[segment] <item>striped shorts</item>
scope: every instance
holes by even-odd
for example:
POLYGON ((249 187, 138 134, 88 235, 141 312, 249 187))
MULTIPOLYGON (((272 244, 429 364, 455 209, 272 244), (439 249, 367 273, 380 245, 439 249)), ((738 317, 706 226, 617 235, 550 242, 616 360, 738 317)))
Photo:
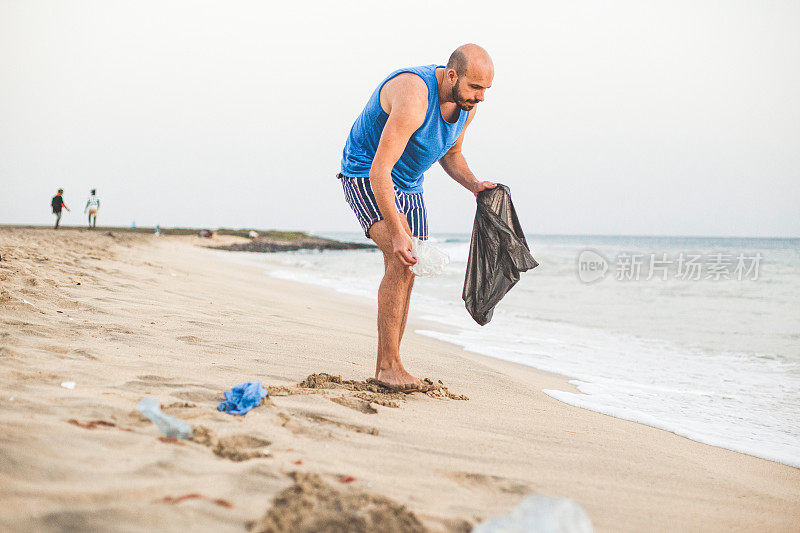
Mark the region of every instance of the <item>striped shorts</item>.
MULTIPOLYGON (((372 225, 384 218, 380 213, 368 177, 348 177, 338 173, 337 177, 341 180, 346 200, 353 210, 367 237, 370 237, 369 230, 372 225)), ((398 212, 405 215, 413 236, 423 240, 428 240, 427 213, 422 193, 411 194, 401 191, 395 186, 395 202, 398 212)))

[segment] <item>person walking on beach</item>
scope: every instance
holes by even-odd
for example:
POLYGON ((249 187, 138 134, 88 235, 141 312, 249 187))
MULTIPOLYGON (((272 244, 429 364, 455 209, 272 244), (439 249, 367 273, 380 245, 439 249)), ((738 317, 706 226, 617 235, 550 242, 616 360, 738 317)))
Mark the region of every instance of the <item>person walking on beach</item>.
POLYGON ((59 229, 62 212, 62 208, 67 209, 65 210, 70 211, 66 205, 63 200, 63 189, 58 189, 57 195, 53 197, 51 201, 51 205, 53 214, 55 214, 56 218, 54 229, 59 229))
POLYGON ((475 195, 480 191, 496 187, 494 183, 480 180, 471 172, 461 151, 465 130, 474 118, 477 104, 484 100, 485 92, 491 85, 494 73, 493 63, 485 50, 473 43, 456 48, 445 65, 429 65, 395 70, 377 87, 351 129, 344 148, 339 177, 347 202, 355 213, 367 237, 372 239, 383 252, 385 271, 378 293, 378 345, 375 381, 396 390, 410 391, 426 389, 424 383, 406 371, 400 359, 399 349, 407 318, 414 275, 408 268, 416 262, 412 254, 412 236, 424 241, 429 237, 422 185, 425 172, 437 161, 451 178, 475 195))
POLYGON ((88 210, 88 228, 91 229, 96 227, 96 223, 97 215, 100 205, 100 201, 96 194, 96 189, 92 189, 87 201, 84 212, 87 213, 88 210))

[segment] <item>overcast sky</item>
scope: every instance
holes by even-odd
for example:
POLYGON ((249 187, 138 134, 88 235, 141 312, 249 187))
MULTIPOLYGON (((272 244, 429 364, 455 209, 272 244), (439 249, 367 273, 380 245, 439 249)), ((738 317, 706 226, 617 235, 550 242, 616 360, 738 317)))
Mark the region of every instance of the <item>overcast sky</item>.
MULTIPOLYGON (((65 188, 66 224, 80 224, 88 190, 96 186, 102 202, 99 224, 277 228, 331 231, 360 229, 335 179, 348 129, 379 81, 397 67, 445 62, 453 48, 468 41, 483 45, 494 58, 495 80, 467 133, 462 151, 478 178, 509 184, 524 230, 534 233, 686 235, 800 236, 800 2, 471 2, 332 2, 64 1, 0 0, 0 223, 52 224, 48 201, 59 186, 65 188)), ((426 175, 425 187, 431 233, 471 230, 475 199, 435 165, 426 175)))

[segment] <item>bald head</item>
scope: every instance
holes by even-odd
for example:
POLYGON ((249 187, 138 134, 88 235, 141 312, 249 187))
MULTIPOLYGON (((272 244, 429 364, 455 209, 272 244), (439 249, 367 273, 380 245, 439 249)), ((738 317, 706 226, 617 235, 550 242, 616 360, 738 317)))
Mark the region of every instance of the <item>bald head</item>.
POLYGON ((480 46, 473 44, 466 44, 457 48, 451 55, 448 61, 446 71, 442 82, 448 84, 449 100, 456 103, 459 108, 466 111, 470 111, 480 102, 484 100, 484 93, 491 86, 494 74, 494 69, 492 61, 488 53, 480 46))
POLYGON ((475 44, 466 44, 457 48, 451 55, 447 64, 447 69, 453 69, 459 77, 466 76, 468 71, 474 71, 475 75, 483 77, 487 76, 492 77, 494 70, 492 61, 487 51, 481 47, 475 44))

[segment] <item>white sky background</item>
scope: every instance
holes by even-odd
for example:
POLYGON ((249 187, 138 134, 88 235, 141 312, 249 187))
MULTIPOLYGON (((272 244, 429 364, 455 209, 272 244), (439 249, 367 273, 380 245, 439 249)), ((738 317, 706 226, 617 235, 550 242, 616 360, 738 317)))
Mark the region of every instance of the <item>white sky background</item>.
MULTIPOLYGON (((800 2, 468 2, 291 2, 49 2, 0 0, 0 223, 52 224, 48 201, 59 186, 65 188, 66 224, 81 224, 88 189, 96 187, 102 202, 100 224, 276 228, 324 231, 360 229, 335 178, 348 129, 381 78, 398 67, 444 62, 459 43, 476 42, 491 52, 496 68, 495 80, 466 135, 463 154, 478 177, 508 183, 524 229, 529 233, 800 236, 800 2)), ((471 231, 475 200, 447 176, 437 164, 425 175, 431 232, 471 231)))

